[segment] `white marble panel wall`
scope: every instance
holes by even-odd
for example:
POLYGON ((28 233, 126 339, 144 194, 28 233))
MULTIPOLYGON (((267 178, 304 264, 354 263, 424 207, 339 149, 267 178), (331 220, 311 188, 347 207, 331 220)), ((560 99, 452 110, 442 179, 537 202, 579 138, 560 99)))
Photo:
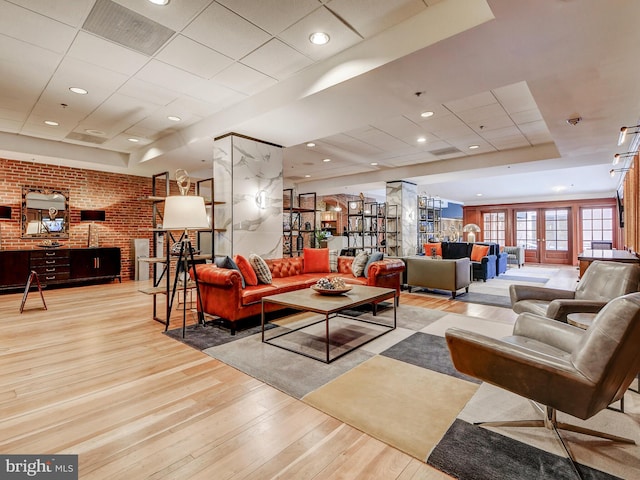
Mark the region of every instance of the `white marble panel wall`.
POLYGON ((283 161, 282 148, 263 142, 233 135, 229 135, 215 142, 214 163, 214 179, 217 201, 225 201, 227 205, 217 206, 215 222, 217 228, 227 228, 226 232, 216 235, 216 255, 231 255, 239 254, 245 256, 255 253, 265 258, 277 258, 282 256, 282 219, 283 161), (265 202, 261 208, 256 201, 256 195, 262 191, 265 202))
POLYGON ((213 209, 214 215, 214 228, 224 230, 219 232, 214 231, 214 255, 232 255, 232 241, 233 237, 232 220, 232 196, 233 192, 232 183, 232 136, 227 136, 214 142, 214 149, 213 154, 214 158, 213 167, 214 189, 214 198, 215 202, 223 202, 222 204, 214 205, 213 209))
POLYGON ((398 213, 400 220, 398 240, 400 246, 398 256, 404 256, 415 255, 417 250, 417 185, 404 181, 397 181, 386 183, 386 200, 388 204, 393 204, 398 205, 398 213))

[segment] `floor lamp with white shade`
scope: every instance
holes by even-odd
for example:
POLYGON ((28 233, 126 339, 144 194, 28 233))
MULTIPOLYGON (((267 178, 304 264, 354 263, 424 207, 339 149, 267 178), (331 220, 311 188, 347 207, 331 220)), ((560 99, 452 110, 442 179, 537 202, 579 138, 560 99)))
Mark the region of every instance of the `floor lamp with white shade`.
MULTIPOLYGON (((189 273, 189 263, 193 268, 193 278, 199 310, 198 315, 198 322, 204 324, 203 308, 195 265, 194 252, 189 235, 190 230, 210 229, 203 197, 186 195, 178 195, 165 198, 164 212, 162 228, 166 231, 181 231, 179 256, 177 265, 183 265, 183 272, 189 273)), ((180 269, 176 265, 176 272, 169 304, 169 313, 172 308, 178 283, 180 269)), ((183 305, 183 328, 182 335, 184 339, 186 328, 186 300, 183 305)), ((186 280, 183 284, 184 299, 186 299, 187 283, 186 280)), ((167 242, 167 260, 171 254, 169 242, 167 242)), ((166 322, 165 332, 169 327, 169 316, 166 322)))

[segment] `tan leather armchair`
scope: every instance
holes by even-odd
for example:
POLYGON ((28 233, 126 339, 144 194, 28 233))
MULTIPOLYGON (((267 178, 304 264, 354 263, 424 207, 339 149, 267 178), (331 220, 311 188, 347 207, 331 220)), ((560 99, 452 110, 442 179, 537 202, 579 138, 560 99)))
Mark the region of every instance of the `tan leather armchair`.
POLYGON ((640 281, 640 268, 637 264, 602 261, 594 261, 589 267, 578 283, 575 290, 567 290, 525 285, 510 285, 509 291, 513 310, 517 313, 534 313, 567 323, 567 314, 577 312, 596 313, 602 309, 606 303, 615 298, 633 292, 637 292, 640 281))
POLYGON ((636 443, 628 439, 556 421, 556 410, 586 420, 616 401, 620 400, 640 369, 640 293, 632 293, 612 300, 597 315, 589 328, 584 330, 543 317, 527 313, 518 316, 512 335, 498 340, 476 333, 454 328, 446 330, 445 336, 454 366, 461 372, 527 398, 544 406, 544 419, 514 422, 486 422, 485 426, 544 426, 555 431, 559 428, 626 443, 636 443))

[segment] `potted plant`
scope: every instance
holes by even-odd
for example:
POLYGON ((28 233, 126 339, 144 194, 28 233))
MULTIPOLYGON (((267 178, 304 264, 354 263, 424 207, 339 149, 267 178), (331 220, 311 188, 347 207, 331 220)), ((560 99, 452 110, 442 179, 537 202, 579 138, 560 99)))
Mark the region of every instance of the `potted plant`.
POLYGON ((316 229, 314 233, 316 241, 316 248, 327 248, 328 244, 327 239, 329 235, 328 232, 321 230, 316 229))

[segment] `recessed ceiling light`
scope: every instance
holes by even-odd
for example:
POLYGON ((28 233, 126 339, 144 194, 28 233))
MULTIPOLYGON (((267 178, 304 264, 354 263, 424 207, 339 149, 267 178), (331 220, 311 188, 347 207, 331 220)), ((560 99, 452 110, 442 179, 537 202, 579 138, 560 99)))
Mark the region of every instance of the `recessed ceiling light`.
POLYGON ((69 90, 74 93, 82 95, 84 95, 88 94, 88 91, 82 88, 78 87, 70 87, 69 90))
POLYGON ((327 158, 323 159, 323 162, 330 162, 331 160, 330 158, 327 158))
POLYGON ((426 142, 426 138, 424 137, 419 137, 418 139, 417 137, 417 142, 420 143, 424 143, 426 142))
POLYGON ((327 33, 323 32, 315 32, 310 35, 309 39, 312 44, 317 45, 324 45, 328 43, 330 39, 329 35, 327 33))
POLYGON ((481 193, 476 193, 476 196, 479 197, 483 196, 483 194, 481 193))
POLYGON ((172 121, 177 122, 181 121, 181 118, 176 116, 168 116, 167 118, 172 121))
POLYGON ((139 141, 139 139, 135 138, 128 138, 128 141, 135 143, 138 143, 139 141))
POLYGON ((168 5, 170 0, 147 0, 151 3, 162 6, 168 5))
POLYGON ((94 129, 85 129, 85 132, 89 133, 89 134, 102 136, 106 134, 104 133, 106 132, 98 130, 94 129))
POLYGON ((316 144, 312 142, 310 142, 305 145, 310 148, 317 146, 316 145, 316 144))
POLYGON ((373 166, 377 166, 378 164, 378 162, 371 162, 370 165, 373 166))
POLYGON ((479 145, 471 145, 467 148, 472 149, 478 149, 479 147, 479 145))
POLYGON ((304 174, 304 178, 309 178, 312 176, 308 174, 306 174, 305 176, 304 174))
POLYGON ((426 111, 421 113, 421 117, 426 118, 430 117, 434 115, 434 112, 432 111, 426 111))
POLYGON ((50 126, 58 126, 59 124, 58 122, 47 120, 45 120, 44 123, 50 126))

